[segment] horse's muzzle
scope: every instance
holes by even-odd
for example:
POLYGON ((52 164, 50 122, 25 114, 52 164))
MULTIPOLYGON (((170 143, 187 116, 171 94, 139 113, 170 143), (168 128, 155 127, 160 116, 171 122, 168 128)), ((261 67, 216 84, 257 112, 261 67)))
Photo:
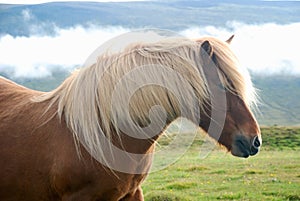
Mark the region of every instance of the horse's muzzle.
POLYGON ((247 157, 252 156, 258 153, 261 145, 262 144, 260 138, 257 136, 254 137, 250 139, 244 136, 240 135, 235 138, 235 139, 232 146, 231 153, 235 156, 247 158, 247 157))

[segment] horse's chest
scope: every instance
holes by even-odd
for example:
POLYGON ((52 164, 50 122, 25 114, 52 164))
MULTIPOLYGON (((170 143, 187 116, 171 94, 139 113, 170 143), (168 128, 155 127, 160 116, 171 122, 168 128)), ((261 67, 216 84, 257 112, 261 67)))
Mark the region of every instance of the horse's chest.
POLYGON ((98 182, 102 183, 100 188, 100 185, 99 188, 106 189, 102 194, 104 198, 111 198, 115 196, 119 198, 115 200, 121 199, 130 195, 134 195, 139 189, 141 184, 146 177, 146 175, 138 175, 120 174, 118 178, 114 178, 110 177, 105 179, 103 179, 107 181, 106 183, 98 182), (107 186, 103 188, 103 184, 106 184, 107 186), (113 181, 112 183, 108 181, 107 180, 113 181))
POLYGON ((90 201, 97 200, 116 201, 123 200, 123 198, 127 198, 129 196, 134 196, 137 192, 141 195, 140 185, 146 177, 148 175, 144 174, 135 175, 133 174, 128 174, 117 172, 112 172, 111 170, 105 169, 100 166, 96 167, 93 165, 90 166, 86 164, 78 167, 74 166, 62 172, 60 168, 60 174, 56 176, 55 183, 53 184, 58 192, 61 198, 75 198, 78 200, 85 200, 90 201))

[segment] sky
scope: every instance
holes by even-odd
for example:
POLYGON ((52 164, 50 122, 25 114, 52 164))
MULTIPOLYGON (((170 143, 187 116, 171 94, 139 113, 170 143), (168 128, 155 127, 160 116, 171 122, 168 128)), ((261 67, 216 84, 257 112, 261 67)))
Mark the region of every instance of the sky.
MULTIPOLYGON (((50 2, 58 2, 79 1, 84 2, 82 1, 97 2, 124 2, 141 1, 147 1, 145 0, 0 0, 0 3, 7 4, 38 4, 50 2)), ((285 1, 283 0, 264 0, 267 1, 285 1)), ((292 0, 295 1, 300 1, 300 0, 292 0)))
MULTIPOLYGON (((84 0, 0 0, 0 3, 7 4, 38 4, 50 2, 63 2, 74 1, 86 1, 84 0)), ((90 2, 124 2, 141 1, 145 1, 143 0, 87 0, 90 2)))

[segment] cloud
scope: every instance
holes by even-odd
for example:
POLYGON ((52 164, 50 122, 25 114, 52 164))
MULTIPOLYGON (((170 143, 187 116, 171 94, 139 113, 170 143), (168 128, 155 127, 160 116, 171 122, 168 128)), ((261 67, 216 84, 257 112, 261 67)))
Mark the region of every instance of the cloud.
POLYGON ((101 44, 111 38, 128 31, 127 29, 120 27, 115 27, 97 28, 95 27, 85 28, 78 26, 73 28, 56 30, 56 34, 53 36, 43 36, 35 35, 28 37, 13 37, 10 35, 6 35, 0 38, 0 72, 11 73, 11 77, 42 77, 51 75, 52 70, 59 66, 67 70, 71 69, 84 63, 88 56, 101 44))
POLYGON ((294 23, 282 25, 272 23, 251 25, 238 22, 228 22, 225 28, 219 28, 211 26, 201 28, 195 27, 183 31, 180 33, 188 37, 196 38, 200 36, 207 35, 214 36, 225 40, 233 34, 236 34, 231 44, 232 48, 239 60, 241 65, 253 72, 259 74, 272 74, 277 73, 300 74, 300 59, 299 55, 300 49, 300 42, 299 38, 300 32, 300 23, 294 23))
POLYGON ((257 73, 283 73, 300 74, 300 59, 299 55, 300 49, 300 42, 299 38, 300 32, 300 23, 289 24, 285 25, 270 24, 258 25, 246 25, 239 23, 234 23, 233 25, 237 36, 236 40, 233 44, 233 48, 241 62, 245 67, 257 73))
MULTIPOLYGON (((8 74, 12 77, 39 77, 50 76, 54 70, 59 69, 71 70, 82 65, 91 53, 104 42, 123 33, 130 31, 129 29, 122 27, 101 27, 91 26, 87 28, 80 26, 67 29, 60 29, 54 26, 55 34, 47 35, 39 35, 33 30, 32 35, 28 37, 14 37, 10 35, 5 35, 0 38, 0 73, 4 73, 8 74)), ((212 26, 198 27, 193 27, 181 31, 180 34, 192 38, 208 35, 217 37, 224 40, 235 34, 231 46, 240 61, 241 65, 249 69, 254 73, 265 74, 283 73, 300 74, 300 59, 299 55, 300 49, 300 40, 298 39, 300 34, 300 23, 294 23, 282 25, 272 23, 251 25, 238 22, 230 22, 224 27, 216 27, 212 26)), ((24 17, 32 16, 29 10, 23 12, 24 17)), ((41 27, 37 24, 36 27, 41 27)))
POLYGON ((22 16, 24 20, 24 21, 28 21, 32 19, 33 17, 33 16, 30 10, 28 9, 23 9, 21 12, 22 16))

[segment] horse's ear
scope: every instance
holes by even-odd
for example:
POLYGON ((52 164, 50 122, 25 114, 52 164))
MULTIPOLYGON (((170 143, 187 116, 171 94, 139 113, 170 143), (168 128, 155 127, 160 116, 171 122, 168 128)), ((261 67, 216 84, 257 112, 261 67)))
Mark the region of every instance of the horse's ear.
POLYGON ((211 57, 213 53, 213 49, 211 45, 207 39, 206 41, 205 41, 201 44, 201 48, 200 51, 202 57, 205 55, 209 55, 207 56, 211 57))
POLYGON ((234 35, 233 35, 228 39, 226 41, 229 45, 234 37, 234 35))

